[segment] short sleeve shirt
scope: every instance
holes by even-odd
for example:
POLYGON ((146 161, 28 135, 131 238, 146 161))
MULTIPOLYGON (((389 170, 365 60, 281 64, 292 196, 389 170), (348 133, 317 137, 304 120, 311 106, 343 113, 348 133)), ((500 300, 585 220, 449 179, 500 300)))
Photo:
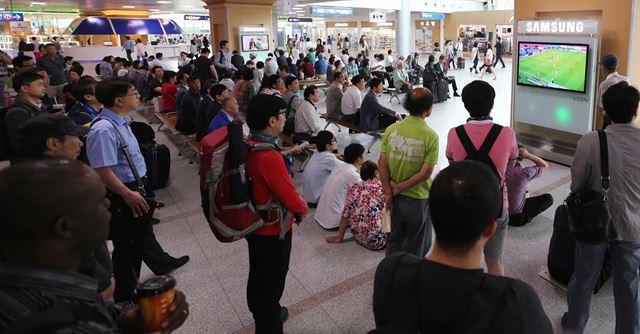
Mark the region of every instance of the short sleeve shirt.
POLYGON ((324 188, 324 186, 329 176, 334 168, 344 163, 336 158, 336 156, 330 152, 324 151, 314 154, 311 158, 304 171, 303 176, 303 197, 306 202, 311 203, 315 203, 317 204, 324 188))
POLYGON ((94 123, 87 137, 87 155, 91 167, 95 169, 99 168, 110 167, 117 177, 124 183, 134 182, 135 180, 132 170, 120 145, 120 143, 114 128, 114 123, 127 145, 134 164, 138 172, 141 177, 145 176, 147 171, 146 165, 137 141, 130 128, 126 120, 122 118, 110 110, 103 108, 98 116, 109 120, 110 121, 102 120, 94 123))
POLYGON ((523 167, 518 165, 513 168, 507 169, 506 174, 506 184, 508 189, 509 209, 509 213, 510 215, 522 212, 524 206, 526 195, 527 186, 529 182, 540 175, 543 169, 539 166, 535 166, 523 167))
MULTIPOLYGON (((413 175, 419 172, 424 164, 436 165, 438 161, 438 154, 439 140, 437 135, 426 123, 422 118, 412 116, 408 116, 403 120, 392 125, 387 128, 382 139, 381 148, 381 153, 385 153, 391 180, 395 182, 401 182, 409 178, 413 175)), ((431 185, 431 177, 423 182, 401 192, 400 194, 417 199, 428 199, 431 185)))
MULTIPOLYGON (((498 136, 489 153, 489 155, 500 175, 501 180, 504 184, 506 170, 509 160, 515 160, 518 155, 518 150, 515 133, 511 128, 504 127, 498 136)), ((481 146, 494 123, 489 120, 487 121, 469 121, 464 127, 471 141, 476 149, 481 146)), ((449 160, 456 161, 466 160, 467 154, 457 135, 455 128, 453 128, 448 132, 446 151, 446 156, 449 160)), ((503 208, 509 208, 507 187, 503 186, 503 208)))
POLYGON ((619 75, 617 72, 615 72, 608 75, 604 81, 600 83, 598 91, 596 98, 596 106, 602 108, 603 108, 602 97, 605 92, 612 86, 622 81, 630 81, 627 77, 619 75))

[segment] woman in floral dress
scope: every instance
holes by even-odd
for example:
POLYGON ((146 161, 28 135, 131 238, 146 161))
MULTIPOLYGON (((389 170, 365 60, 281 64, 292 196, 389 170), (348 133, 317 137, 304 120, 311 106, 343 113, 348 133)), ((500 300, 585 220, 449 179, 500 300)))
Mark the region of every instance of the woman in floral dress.
POLYGON ((361 167, 360 172, 362 182, 355 184, 349 189, 342 214, 339 229, 339 234, 327 237, 326 241, 330 243, 340 243, 344 240, 344 236, 348 224, 350 224, 352 233, 357 243, 365 248, 373 250, 380 250, 386 246, 387 234, 382 232, 382 219, 384 207, 384 197, 376 163, 371 161, 365 161, 361 167))

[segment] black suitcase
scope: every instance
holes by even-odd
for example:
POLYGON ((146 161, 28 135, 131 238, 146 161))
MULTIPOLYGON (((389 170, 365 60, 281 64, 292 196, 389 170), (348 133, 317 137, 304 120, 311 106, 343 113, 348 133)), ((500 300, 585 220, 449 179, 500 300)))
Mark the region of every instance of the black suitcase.
POLYGON ((166 187, 168 183, 170 171, 170 153, 167 146, 160 144, 145 144, 139 146, 144 157, 147 168, 147 173, 148 181, 153 187, 153 189, 160 189, 166 187))
MULTIPOLYGON (((562 284, 567 285, 574 271, 575 249, 575 239, 571 236, 568 221, 568 211, 565 205, 560 205, 556 210, 553 225, 553 230, 550 242, 547 262, 547 266, 551 277, 562 284)), ((612 273, 612 267, 610 255, 610 251, 607 249, 599 276, 594 289, 594 293, 597 293, 611 275, 612 273)))
POLYGON ((437 91, 437 101, 440 102, 444 102, 448 100, 449 90, 449 85, 447 81, 440 81, 438 82, 437 91))

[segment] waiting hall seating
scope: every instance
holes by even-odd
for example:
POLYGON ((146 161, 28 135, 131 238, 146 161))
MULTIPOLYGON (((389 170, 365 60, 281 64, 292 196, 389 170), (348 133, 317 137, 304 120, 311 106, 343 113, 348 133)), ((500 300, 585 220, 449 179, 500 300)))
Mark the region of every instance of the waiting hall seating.
POLYGON ((340 125, 341 126, 358 133, 363 133, 373 137, 373 139, 367 148, 367 153, 369 153, 374 144, 379 140, 381 140, 384 133, 385 129, 379 129, 376 131, 363 131, 357 124, 347 121, 343 119, 330 116, 326 114, 320 114, 320 118, 324 119, 328 122, 324 129, 327 130, 328 126, 332 124, 338 127, 338 131, 341 131, 340 125))

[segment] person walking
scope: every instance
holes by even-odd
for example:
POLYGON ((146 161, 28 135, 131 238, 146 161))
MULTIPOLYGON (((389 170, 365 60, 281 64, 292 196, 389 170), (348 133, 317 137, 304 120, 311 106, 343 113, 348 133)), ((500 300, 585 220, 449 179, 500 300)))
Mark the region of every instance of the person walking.
POLYGON ((495 54, 495 60, 493 64, 493 68, 497 65, 498 61, 500 61, 502 65, 502 69, 506 67, 504 62, 502 58, 502 56, 504 53, 504 46, 502 42, 501 41, 501 37, 497 37, 497 40, 495 46, 496 51, 495 54))
POLYGON ((487 45, 487 50, 485 56, 483 68, 481 68, 481 74, 480 79, 482 80, 485 73, 488 72, 492 73, 493 77, 493 81, 497 79, 493 65, 493 58, 494 54, 492 50, 491 45, 487 45))
POLYGON ((127 58, 129 62, 133 62, 132 54, 134 51, 136 43, 132 40, 131 40, 130 36, 126 36, 124 41, 122 51, 123 49, 126 53, 127 58))
POLYGON ((471 51, 471 60, 473 64, 473 66, 469 68, 470 72, 473 72, 475 69, 475 74, 478 74, 478 68, 477 68, 479 60, 478 43, 479 42, 474 42, 473 47, 471 51))

